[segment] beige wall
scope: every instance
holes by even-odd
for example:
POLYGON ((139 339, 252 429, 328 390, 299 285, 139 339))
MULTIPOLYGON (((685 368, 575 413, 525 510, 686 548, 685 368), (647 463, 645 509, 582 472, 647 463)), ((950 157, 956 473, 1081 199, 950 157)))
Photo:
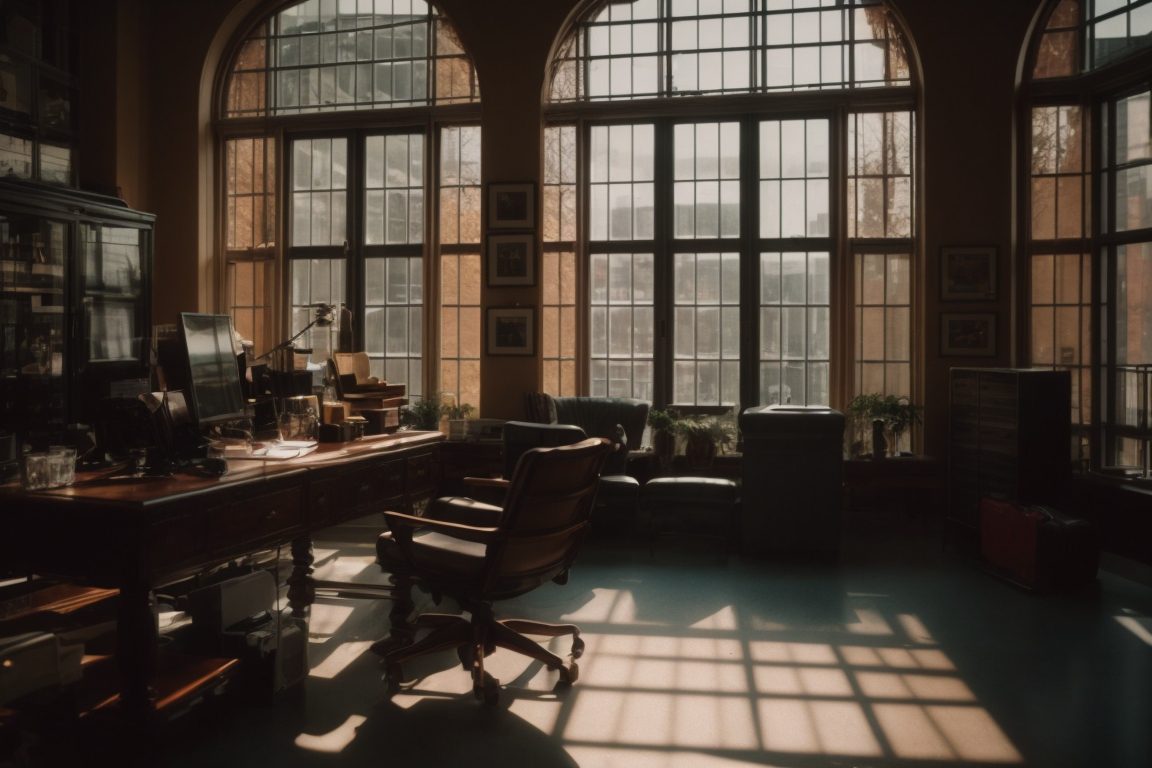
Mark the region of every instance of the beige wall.
MULTIPOLYGON (((938 356, 939 311, 996 311, 998 321, 997 357, 976 360, 980 364, 1016 364, 1011 353, 1013 255, 1016 242, 1013 183, 1015 82, 1021 46, 1041 0, 893 0, 915 41, 925 85, 921 122, 923 286, 921 334, 927 453, 942 456, 946 434, 947 369, 966 360, 938 356), (942 245, 995 245, 999 250, 999 300, 993 303, 939 305, 937 262, 942 245)), ((214 61, 253 1, 203 0, 193 3, 120 0, 121 20, 114 30, 121 38, 111 76, 96 65, 89 79, 103 89, 116 82, 112 103, 97 115, 85 110, 86 124, 97 126, 81 150, 91 161, 81 166, 85 186, 122 189, 132 204, 157 213, 155 319, 169 323, 177 310, 215 309, 214 241, 211 235, 211 158, 201 151, 211 146, 208 112, 214 61), (116 160, 97 162, 112 136, 116 160), (140 7, 137 23, 122 17, 140 7)), ((580 0, 441 0, 440 7, 453 19, 477 66, 482 96, 484 181, 540 181, 540 104, 546 66, 553 42, 580 0)), ((539 386, 534 360, 501 357, 484 359, 483 395, 486 417, 521 416, 520 393, 539 386)), ((485 304, 539 304, 535 289, 487 290, 485 304)))

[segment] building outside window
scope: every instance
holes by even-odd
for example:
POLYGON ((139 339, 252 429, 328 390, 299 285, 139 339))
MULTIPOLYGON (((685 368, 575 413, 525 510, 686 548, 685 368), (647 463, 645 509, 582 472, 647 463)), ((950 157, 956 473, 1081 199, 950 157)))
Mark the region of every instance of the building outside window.
MULTIPOLYGON (((419 396, 432 386, 479 407, 479 290, 480 195, 478 87, 474 70, 449 22, 423 0, 306 0, 260 18, 233 54, 216 125, 222 137, 226 297, 237 328, 260 353, 302 330, 315 316, 317 306, 341 304, 351 310, 354 343, 370 355, 372 376, 407 384, 409 394, 419 396), (454 104, 450 119, 443 108, 454 104)), ((317 326, 297 342, 313 350, 311 360, 322 363, 330 355, 337 336, 331 327, 317 326)))
POLYGON ((1136 468, 1147 475, 1152 461, 1149 378, 1152 362, 1152 117, 1150 113, 1152 74, 1147 55, 1152 33, 1152 0, 1060 0, 1048 3, 1032 47, 1024 108, 1028 110, 1030 192, 1023 218, 1027 225, 1028 347, 1031 364, 1071 370, 1073 388, 1074 454, 1085 467, 1115 466, 1136 468))
MULTIPOLYGON (((544 332, 577 340, 578 382, 564 380, 565 391, 644 398, 660 405, 844 404, 856 392, 915 395, 917 329, 911 324, 916 270, 916 93, 905 36, 883 2, 781 2, 773 0, 641 0, 598 7, 574 26, 553 62, 551 101, 547 108, 545 188, 567 214, 575 206, 577 224, 545 248, 561 278, 560 294, 580 297, 573 312, 555 311, 544 332), (562 195, 575 187, 580 205, 564 207, 562 195)), ((545 380, 552 383, 563 355, 545 352, 545 380)))

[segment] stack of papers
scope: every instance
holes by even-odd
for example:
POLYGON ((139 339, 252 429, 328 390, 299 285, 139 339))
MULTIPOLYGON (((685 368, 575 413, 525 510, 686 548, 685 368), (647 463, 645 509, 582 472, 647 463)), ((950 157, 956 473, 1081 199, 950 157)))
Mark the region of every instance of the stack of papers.
POLYGON ((264 447, 252 450, 251 458, 261 458, 271 460, 280 460, 296 458, 306 455, 316 450, 318 442, 309 440, 283 440, 267 443, 264 447))

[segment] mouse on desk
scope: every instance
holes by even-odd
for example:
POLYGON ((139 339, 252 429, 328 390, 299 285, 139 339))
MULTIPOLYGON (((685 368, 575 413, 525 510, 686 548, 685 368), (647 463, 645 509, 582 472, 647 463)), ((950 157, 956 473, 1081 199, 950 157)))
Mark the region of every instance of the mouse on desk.
POLYGON ((221 477, 228 473, 228 465, 226 459, 213 457, 198 459, 189 465, 189 470, 195 474, 207 477, 221 477))

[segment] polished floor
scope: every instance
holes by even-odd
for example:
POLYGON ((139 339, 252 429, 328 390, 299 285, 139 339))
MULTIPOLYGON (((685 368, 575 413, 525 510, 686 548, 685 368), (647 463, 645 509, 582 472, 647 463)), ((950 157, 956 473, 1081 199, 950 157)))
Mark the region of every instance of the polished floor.
MULTIPOLYGON (((187 716, 168 731, 157 763, 175 766, 485 766, 671 768, 1026 765, 1142 768, 1152 764, 1152 591, 1143 573, 1116 570, 1123 564, 1109 560, 1094 586, 1065 594, 1034 596, 986 574, 971 557, 943 547, 931 524, 881 516, 854 521, 840 566, 783 565, 719 557, 711 540, 661 540, 653 551, 618 539, 590 543, 566 586, 550 585, 500 608, 501 615, 579 622, 587 642, 578 683, 569 689, 556 688, 556 674, 503 650, 489 659, 504 687, 497 709, 481 707, 451 652, 406 668, 413 687, 388 696, 369 645, 381 634, 389 604, 380 600, 320 600, 310 625, 310 675, 300 691, 269 704, 238 704, 225 698, 187 716)), ((335 551, 321 570, 335 578, 379 579, 369 546, 371 524, 333 531, 318 547, 335 551)))

